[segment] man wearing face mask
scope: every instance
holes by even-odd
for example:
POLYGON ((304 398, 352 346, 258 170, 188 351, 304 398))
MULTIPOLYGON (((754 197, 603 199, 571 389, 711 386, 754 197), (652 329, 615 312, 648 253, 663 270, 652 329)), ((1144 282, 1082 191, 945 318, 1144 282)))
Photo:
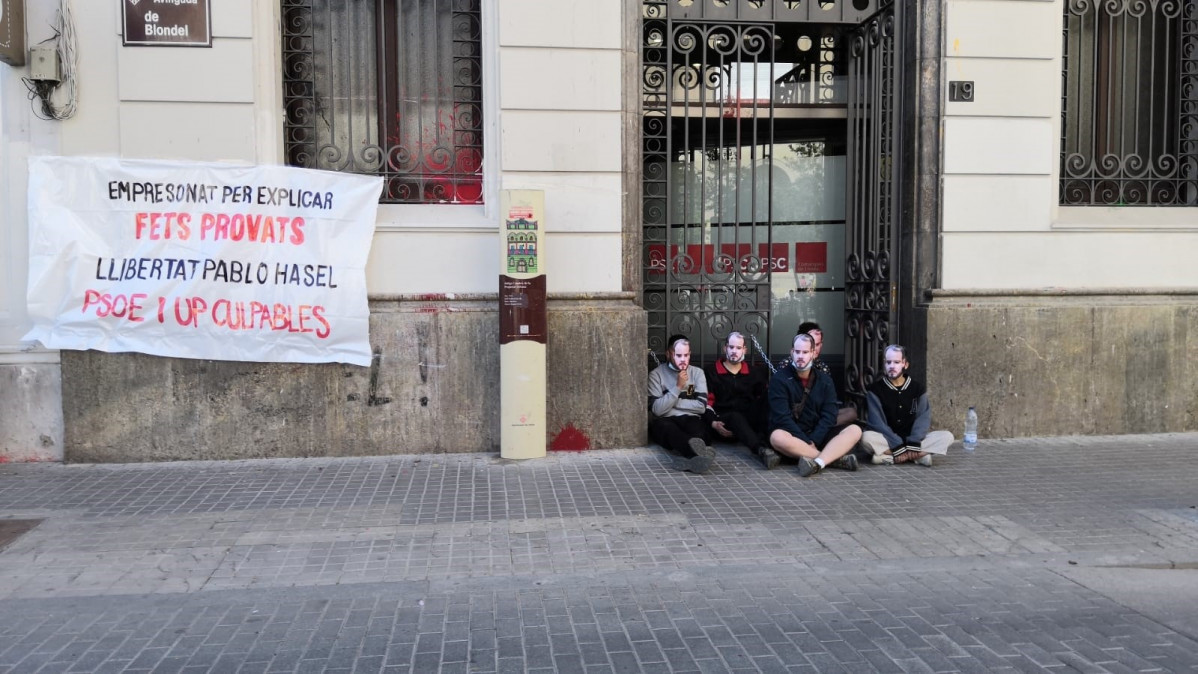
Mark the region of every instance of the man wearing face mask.
POLYGON ((712 429, 721 436, 741 442, 760 458, 767 470, 772 470, 780 463, 780 456, 767 444, 765 432, 765 394, 768 377, 766 370, 760 365, 753 367, 745 360, 746 350, 745 338, 740 332, 730 332, 725 341, 724 357, 704 370, 709 385, 708 404, 714 411, 718 418, 712 422, 712 429))
POLYGON ((829 367, 821 357, 823 337, 822 329, 818 323, 814 321, 804 321, 798 327, 797 334, 801 334, 805 333, 812 336, 814 343, 814 352, 813 367, 822 373, 831 377, 831 372, 829 367))
POLYGON ((821 356, 822 352, 823 334, 820 325, 813 321, 804 321, 798 328, 798 334, 806 333, 812 337, 814 345, 813 351, 814 353, 813 368, 832 379, 836 391, 838 403, 838 413, 836 421, 837 426, 855 422, 858 418, 856 408, 841 402, 844 398, 843 392, 832 375, 831 370, 821 356))
POLYGON ((708 472, 714 463, 715 451, 708 444, 708 430, 716 417, 707 405, 708 387, 702 368, 690 368, 690 345, 688 339, 673 336, 667 352, 668 361, 650 372, 648 380, 648 399, 650 412, 649 435, 652 440, 675 453, 674 467, 679 470, 702 474, 708 472))
POLYGON ((854 424, 836 426, 837 411, 836 392, 831 378, 814 368, 814 339, 806 333, 795 336, 790 361, 771 379, 768 391, 770 443, 780 454, 799 459, 798 473, 802 477, 809 477, 828 467, 854 471, 858 468, 857 459, 851 452, 861 439, 861 429, 854 424))
POLYGON ((903 345, 894 344, 885 348, 883 361, 884 375, 866 389, 868 430, 863 433, 862 445, 864 452, 874 464, 885 465, 912 462, 922 466, 932 467, 932 454, 944 455, 955 437, 948 431, 930 431, 931 411, 925 386, 905 375, 909 366, 903 345))

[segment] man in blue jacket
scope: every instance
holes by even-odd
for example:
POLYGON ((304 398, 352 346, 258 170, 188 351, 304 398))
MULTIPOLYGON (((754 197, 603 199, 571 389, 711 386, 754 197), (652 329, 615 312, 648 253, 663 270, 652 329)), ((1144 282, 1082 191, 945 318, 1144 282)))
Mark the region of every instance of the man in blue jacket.
POLYGON ((794 338, 790 361, 771 379, 768 390, 770 443, 779 453, 798 459, 800 477, 810 477, 828 466, 854 471, 858 468, 857 458, 850 453, 861 439, 861 428, 852 424, 836 426, 838 408, 835 386, 830 376, 822 373, 813 367, 815 358, 814 339, 808 334, 799 334, 794 338))

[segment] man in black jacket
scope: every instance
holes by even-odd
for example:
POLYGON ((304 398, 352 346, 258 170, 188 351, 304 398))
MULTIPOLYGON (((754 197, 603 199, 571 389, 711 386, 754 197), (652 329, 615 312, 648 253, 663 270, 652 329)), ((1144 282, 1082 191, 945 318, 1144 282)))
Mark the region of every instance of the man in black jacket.
POLYGON ((768 379, 765 368, 759 365, 753 369, 745 359, 746 349, 744 336, 738 332, 732 332, 726 337, 724 357, 705 369, 708 388, 708 406, 713 409, 717 417, 712 424, 713 430, 724 438, 734 438, 745 445, 761 459, 767 470, 777 467, 780 461, 779 455, 765 443, 766 411, 766 401, 765 396, 768 379))
POLYGON ((948 431, 930 431, 931 413, 927 392, 923 384, 907 376, 908 363, 903 346, 896 344, 886 347, 883 360, 884 375, 867 388, 867 427, 862 440, 863 453, 869 457, 872 463, 882 465, 912 462, 928 467, 932 466, 932 454, 944 455, 955 437, 948 431))
POLYGON ((794 339, 790 362, 771 379, 768 390, 770 443, 781 454, 799 459, 799 475, 803 477, 814 475, 827 466, 857 471, 857 458, 850 453, 861 439, 861 429, 854 424, 836 426, 837 408, 835 388, 831 379, 814 368, 814 339, 808 334, 799 334, 794 339))

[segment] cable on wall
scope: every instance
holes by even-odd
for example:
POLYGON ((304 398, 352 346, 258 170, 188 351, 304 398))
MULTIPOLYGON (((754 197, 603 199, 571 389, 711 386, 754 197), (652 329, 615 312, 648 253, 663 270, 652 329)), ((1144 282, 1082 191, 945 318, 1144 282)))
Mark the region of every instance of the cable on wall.
MULTIPOLYGON (((31 65, 31 77, 23 78, 36 116, 46 120, 66 120, 73 116, 77 109, 77 62, 75 24, 73 18, 71 0, 61 0, 54 27, 55 35, 38 44, 54 47, 50 57, 55 59, 60 66, 61 74, 33 76, 33 69, 31 65)), ((35 46, 31 51, 31 55, 39 49, 35 46)))

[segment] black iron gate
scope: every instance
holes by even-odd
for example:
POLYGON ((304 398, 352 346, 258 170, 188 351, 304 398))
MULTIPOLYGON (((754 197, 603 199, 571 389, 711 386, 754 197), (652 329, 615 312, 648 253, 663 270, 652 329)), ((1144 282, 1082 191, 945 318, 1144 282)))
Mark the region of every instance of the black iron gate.
POLYGON ((649 313, 649 347, 656 352, 664 352, 668 335, 682 333, 691 338, 693 351, 704 352, 704 346, 733 330, 765 339, 769 331, 770 287, 769 253, 771 212, 770 157, 761 151, 773 143, 773 100, 767 91, 757 95, 759 69, 765 67, 772 83, 773 29, 769 24, 722 24, 660 20, 645 22, 643 151, 645 306, 649 313), (739 94, 748 83, 750 100, 739 94), (748 190, 741 189, 746 173, 748 190))
POLYGON ((855 402, 863 402, 864 390, 878 375, 882 349, 898 336, 898 313, 896 304, 901 207, 900 145, 901 135, 899 94, 902 90, 902 41, 896 38, 901 0, 888 4, 853 32, 849 44, 848 169, 846 251, 846 391, 855 402))
MULTIPOLYGON (((853 87, 848 48, 851 36, 863 19, 875 14, 877 0, 645 0, 642 6, 642 99, 643 297, 649 320, 649 351, 661 355, 671 334, 688 335, 697 362, 710 361, 720 340, 734 329, 763 344, 772 357, 785 354, 790 343, 782 334, 771 352, 775 290, 790 281, 777 275, 790 263, 788 244, 778 244, 777 225, 775 211, 776 142, 799 154, 823 141, 811 141, 835 125, 843 146, 848 89, 853 87)), ((866 112, 878 106, 861 104, 866 112)))

